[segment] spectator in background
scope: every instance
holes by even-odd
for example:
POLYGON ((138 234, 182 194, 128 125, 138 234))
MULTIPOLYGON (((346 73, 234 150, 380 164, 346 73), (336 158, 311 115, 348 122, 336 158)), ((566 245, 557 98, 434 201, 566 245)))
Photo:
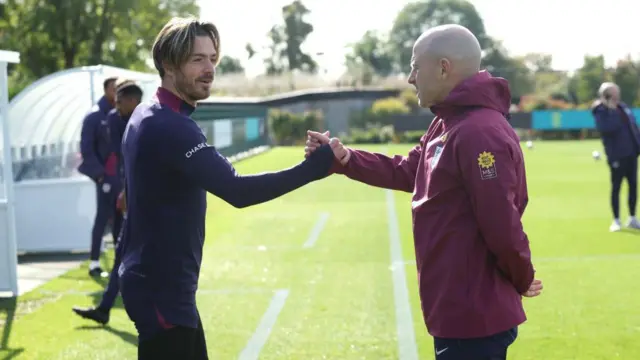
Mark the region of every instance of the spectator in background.
POLYGON ((614 83, 607 82, 602 84, 598 92, 599 98, 594 104, 592 111, 595 121, 597 130, 600 132, 610 171, 611 187, 611 205, 614 219, 609 230, 613 232, 621 230, 619 211, 619 195, 622 182, 626 177, 628 185, 628 206, 630 215, 627 226, 636 229, 640 229, 640 223, 636 217, 638 156, 640 152, 640 133, 634 115, 626 104, 620 101, 620 88, 614 83))
MULTIPOLYGON (((124 173, 122 159, 120 150, 122 139, 126 125, 133 112, 142 99, 143 93, 141 88, 131 81, 118 82, 116 97, 116 108, 109 113, 108 120, 112 130, 111 132, 113 144, 118 150, 118 173, 120 177, 118 192, 120 193, 118 206, 116 210, 116 218, 125 218, 126 206, 124 203, 124 191, 120 191, 124 182, 124 173)), ((80 316, 86 319, 92 320, 101 324, 108 324, 110 317, 110 311, 119 292, 118 270, 121 262, 120 251, 120 246, 121 239, 118 239, 113 267, 109 278, 109 282, 107 287, 98 306, 85 308, 79 307, 74 307, 73 311, 80 316)), ((122 234, 121 227, 117 224, 119 233, 121 238, 122 234)))
MULTIPOLYGON (((114 107, 115 103, 116 77, 108 77, 103 84, 104 94, 88 115, 84 118, 81 133, 81 149, 82 161, 78 168, 79 172, 89 177, 96 184, 97 208, 93 226, 89 270, 89 274, 93 276, 108 277, 107 273, 100 268, 99 257, 101 252, 102 240, 108 222, 113 216, 115 205, 115 197, 111 190, 111 183, 116 175, 116 157, 107 128, 107 115, 114 107)), ((114 243, 116 242, 118 233, 113 231, 114 243)))

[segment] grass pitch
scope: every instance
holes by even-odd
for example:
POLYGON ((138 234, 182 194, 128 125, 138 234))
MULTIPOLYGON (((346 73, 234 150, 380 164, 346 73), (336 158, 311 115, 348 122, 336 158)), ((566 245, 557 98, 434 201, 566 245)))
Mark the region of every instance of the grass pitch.
MULTIPOLYGON (((210 196, 207 235, 198 299, 211 359, 399 359, 396 307, 394 287, 391 248, 392 236, 386 190, 374 188, 335 175, 268 203, 240 211, 210 196)), ((525 300, 529 321, 520 328, 520 337, 510 350, 510 359, 640 359, 640 285, 640 232, 609 233, 608 174, 605 162, 591 159, 591 152, 602 147, 597 141, 536 143, 534 150, 525 149, 530 196, 530 204, 525 214, 525 228, 530 238, 537 273, 546 285, 542 297, 525 300)), ((0 300, 0 359, 132 359, 136 357, 136 332, 118 300, 108 327, 97 326, 72 314, 72 305, 88 305, 99 299, 103 285, 88 278, 85 267, 74 270, 15 300, 0 300)), ((393 196, 403 260, 417 350, 420 359, 433 359, 433 345, 422 321, 418 297, 411 230, 410 194, 395 192, 393 196)), ((302 159, 301 148, 279 148, 236 165, 240 173, 248 174, 287 167, 302 159)), ((368 146, 367 148, 406 155, 410 145, 368 146)), ((626 214, 626 190, 622 191, 622 214, 626 214)), ((102 259, 109 265, 112 257, 102 259)))

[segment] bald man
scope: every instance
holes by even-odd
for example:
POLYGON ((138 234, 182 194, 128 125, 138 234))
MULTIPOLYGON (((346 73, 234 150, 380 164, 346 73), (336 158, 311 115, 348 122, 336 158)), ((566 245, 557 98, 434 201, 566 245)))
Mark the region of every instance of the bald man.
POLYGON ((592 113, 595 119, 596 128, 600 134, 607 158, 607 162, 609 166, 611 186, 610 201, 614 219, 608 230, 616 232, 621 230, 619 197, 622 183, 626 178, 628 186, 628 207, 629 215, 627 226, 634 229, 640 229, 640 223, 636 217, 638 157, 640 153, 640 132, 635 118, 631 110, 625 103, 620 101, 620 89, 615 83, 605 82, 598 88, 599 100, 595 102, 592 108, 592 113))
MULTIPOLYGON (((421 302, 425 324, 434 339, 436 359, 492 360, 506 359, 507 349, 516 339, 518 326, 527 320, 522 303, 522 296, 534 297, 541 293, 542 282, 535 280, 528 239, 523 229, 521 218, 528 201, 524 161, 518 138, 507 120, 510 103, 510 93, 507 81, 480 70, 481 48, 475 36, 465 28, 454 24, 433 28, 421 35, 414 45, 409 83, 415 86, 420 106, 430 109, 436 116, 426 133, 408 155, 388 157, 382 154, 346 148, 331 138, 336 161, 331 171, 373 186, 413 193, 412 206, 414 240, 421 302)), ((305 151, 307 156, 329 140, 328 135, 310 131, 305 151)))

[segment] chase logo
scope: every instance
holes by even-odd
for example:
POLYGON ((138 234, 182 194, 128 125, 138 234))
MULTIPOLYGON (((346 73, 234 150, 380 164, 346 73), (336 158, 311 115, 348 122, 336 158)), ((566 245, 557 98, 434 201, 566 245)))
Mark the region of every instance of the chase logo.
POLYGON ((185 157, 188 158, 192 157, 195 153, 208 146, 205 142, 202 142, 191 149, 185 153, 185 157))

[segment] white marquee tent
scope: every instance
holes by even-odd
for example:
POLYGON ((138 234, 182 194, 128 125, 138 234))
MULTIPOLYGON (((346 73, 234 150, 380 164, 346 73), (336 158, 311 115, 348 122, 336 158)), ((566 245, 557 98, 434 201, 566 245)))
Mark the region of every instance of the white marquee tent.
MULTIPOLYGON (((161 79, 155 74, 141 73, 102 65, 65 70, 47 76, 33 83, 12 99, 8 106, 3 106, 3 125, 2 150, 11 154, 11 162, 2 160, 5 186, 0 197, 10 199, 14 188, 15 198, 15 217, 5 216, 0 217, 0 228, 12 228, 11 224, 15 224, 15 240, 11 240, 9 235, 0 234, 0 250, 12 250, 12 270, 0 269, 0 290, 9 288, 17 293, 15 281, 15 252, 43 252, 88 251, 90 243, 90 233, 95 213, 95 187, 92 182, 75 171, 78 162, 80 134, 83 118, 103 95, 103 80, 112 76, 127 78, 136 81, 144 91, 143 101, 152 97, 161 79), (5 284, 5 277, 10 281, 5 284)), ((0 51, 0 70, 7 67, 0 51)), ((6 73, 0 77, 6 95, 6 73)), ((10 213, 11 201, 3 208, 2 212, 10 213)))

